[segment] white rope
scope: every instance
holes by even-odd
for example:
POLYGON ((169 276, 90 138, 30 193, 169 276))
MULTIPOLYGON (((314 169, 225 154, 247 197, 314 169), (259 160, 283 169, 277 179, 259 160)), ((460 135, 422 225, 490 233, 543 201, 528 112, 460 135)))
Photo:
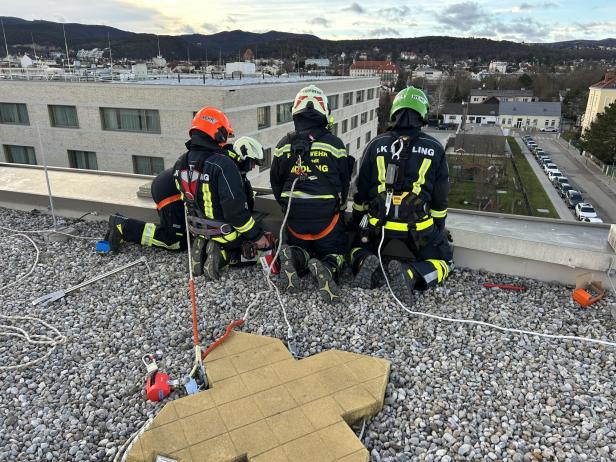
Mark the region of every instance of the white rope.
POLYGON ((482 321, 465 319, 452 318, 421 312, 411 310, 404 305, 396 296, 392 289, 384 267, 381 253, 385 235, 385 227, 383 226, 381 232, 381 237, 377 252, 380 266, 382 272, 389 290, 394 299, 402 309, 412 315, 424 317, 446 322, 454 322, 458 323, 483 326, 504 332, 528 335, 549 339, 578 341, 597 344, 612 347, 616 347, 616 343, 610 341, 570 335, 548 334, 520 329, 510 328, 500 326, 482 321))
MULTIPOLYGON (((48 358, 53 352, 57 346, 66 343, 66 338, 57 328, 42 320, 34 317, 26 316, 9 316, 0 314, 0 318, 9 321, 22 321, 38 323, 50 331, 53 335, 32 334, 28 333, 25 329, 8 324, 0 324, 0 336, 16 337, 21 339, 32 345, 40 345, 49 347, 46 353, 39 358, 15 365, 7 366, 0 366, 0 370, 14 370, 29 367, 37 364, 48 358)), ((36 252, 33 263, 27 273, 10 283, 0 287, 0 292, 20 283, 30 275, 35 269, 38 263, 40 255, 40 250, 34 241, 27 235, 20 233, 8 237, 2 240, 8 239, 22 237, 28 240, 33 246, 36 252)))
POLYGON ((152 423, 154 419, 150 417, 138 430, 133 433, 119 449, 114 458, 112 462, 123 462, 126 460, 127 456, 135 441, 139 437, 147 430, 152 423))

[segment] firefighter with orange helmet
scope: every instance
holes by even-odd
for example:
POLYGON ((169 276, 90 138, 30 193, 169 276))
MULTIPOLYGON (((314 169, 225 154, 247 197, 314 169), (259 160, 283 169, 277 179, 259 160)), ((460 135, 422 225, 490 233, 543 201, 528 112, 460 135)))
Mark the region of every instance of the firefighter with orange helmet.
POLYGON ((218 279, 223 266, 240 262, 242 244, 246 241, 252 241, 258 249, 272 248, 273 240, 269 233, 264 233, 260 225, 256 223, 250 212, 240 169, 224 148, 229 137, 233 136, 233 130, 227 116, 221 111, 212 107, 203 107, 195 116, 189 131, 190 139, 186 144, 188 151, 179 158, 174 167, 175 183, 187 210, 189 231, 195 236, 192 246, 193 271, 195 275, 205 274, 212 279, 218 279))

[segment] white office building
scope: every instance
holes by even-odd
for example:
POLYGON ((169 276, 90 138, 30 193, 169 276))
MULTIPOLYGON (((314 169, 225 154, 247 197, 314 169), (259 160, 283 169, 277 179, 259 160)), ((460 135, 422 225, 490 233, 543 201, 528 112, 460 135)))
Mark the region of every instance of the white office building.
POLYGON ((76 83, 40 81, 0 81, 0 161, 29 164, 42 164, 44 155, 49 166, 78 168, 152 175, 172 166, 183 151, 192 118, 201 107, 208 105, 220 108, 228 115, 237 136, 253 136, 262 143, 266 151, 266 165, 270 162, 273 149, 281 138, 293 129, 291 107, 295 94, 304 86, 314 84, 323 89, 329 97, 335 122, 333 130, 345 143, 350 154, 358 157, 369 140, 376 135, 379 78, 320 78, 300 79, 296 78, 280 78, 229 80, 206 80, 205 84, 199 79, 177 81, 169 79, 147 82, 101 83, 76 83))

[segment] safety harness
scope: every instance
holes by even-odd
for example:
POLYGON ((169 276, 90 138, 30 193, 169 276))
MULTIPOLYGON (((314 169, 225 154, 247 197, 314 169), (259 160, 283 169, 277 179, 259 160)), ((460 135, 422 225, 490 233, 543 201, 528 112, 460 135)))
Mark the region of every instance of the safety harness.
POLYGON ((215 220, 207 217, 204 212, 197 204, 198 189, 202 178, 203 172, 204 159, 200 159, 193 165, 188 162, 188 152, 183 158, 183 162, 179 169, 174 172, 177 184, 180 188, 187 211, 187 225, 190 232, 207 238, 218 237, 225 237, 235 232, 232 225, 219 220, 215 220))
MULTIPOLYGON (((318 240, 324 238, 334 229, 340 218, 340 206, 341 199, 340 194, 325 174, 322 174, 319 170, 315 168, 315 175, 309 175, 308 164, 312 164, 310 155, 312 144, 329 131, 324 128, 313 131, 302 132, 294 131, 287 134, 288 139, 290 142, 291 160, 294 164, 292 171, 299 179, 299 181, 314 181, 320 178, 327 184, 332 196, 336 198, 336 204, 334 214, 330 223, 320 232, 316 234, 299 233, 294 230, 287 224, 288 231, 294 236, 299 239, 310 241, 318 240)), ((288 176, 282 181, 286 182, 288 176)), ((285 170, 290 171, 287 167, 285 170)))

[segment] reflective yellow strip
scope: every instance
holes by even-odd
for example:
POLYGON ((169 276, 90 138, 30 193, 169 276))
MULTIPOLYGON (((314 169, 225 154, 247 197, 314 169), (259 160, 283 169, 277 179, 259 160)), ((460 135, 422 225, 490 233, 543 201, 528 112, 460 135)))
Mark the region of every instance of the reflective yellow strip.
POLYGON ((418 179, 414 182, 412 192, 417 195, 419 195, 421 191, 421 188, 425 182, 425 176, 431 164, 432 160, 425 157, 420 167, 418 179))
POLYGON ((279 157, 291 151, 290 150, 291 145, 290 144, 286 144, 278 148, 277 147, 274 151, 274 155, 275 157, 279 157))
POLYGON ((434 218, 445 218, 447 214, 447 209, 443 209, 445 210, 431 210, 431 216, 434 218))
POLYGON ((311 150, 313 149, 317 149, 325 151, 331 153, 334 157, 338 158, 343 157, 347 155, 346 149, 338 149, 331 145, 326 143, 313 142, 311 146, 311 150))
POLYGON ((422 222, 420 222, 416 223, 416 230, 420 231, 428 228, 431 226, 433 226, 434 222, 432 218, 429 218, 429 219, 422 222))
POLYGON ((152 239, 152 244, 153 246, 165 248, 169 250, 179 250, 180 246, 180 242, 179 241, 173 244, 169 245, 161 241, 155 240, 157 239, 152 239))
MULTIPOLYGON (((293 195, 292 196, 293 198, 304 199, 335 199, 335 196, 331 195, 313 195, 299 191, 293 191, 293 195)), ((289 193, 287 192, 283 192, 280 197, 289 197, 289 193)))
POLYGON ((386 189, 385 180, 386 182, 386 171, 385 160, 383 156, 377 156, 377 162, 378 180, 379 184, 376 192, 384 192, 386 189))
POLYGON ((235 228, 238 232, 242 233, 246 233, 247 232, 254 227, 255 223, 255 220, 251 216, 248 221, 243 225, 235 228))
POLYGON ((238 232, 234 231, 232 233, 222 236, 211 237, 211 239, 217 242, 222 243, 227 243, 232 241, 238 238, 239 234, 238 232))
POLYGON ((444 271, 442 265, 441 265, 439 260, 428 259, 427 261, 431 263, 435 268, 437 270, 438 276, 437 280, 439 283, 442 282, 444 275, 444 271))
POLYGON ((411 280, 412 279, 414 278, 414 275, 412 271, 410 270, 412 269, 408 269, 407 272, 407 274, 411 280))
POLYGON ((151 246, 153 242, 156 229, 156 225, 152 223, 146 223, 143 231, 141 241, 141 245, 146 246, 151 246))
POLYGON ((361 211, 359 212, 368 210, 369 206, 366 204, 360 204, 353 202, 352 207, 353 210, 359 211, 361 211))
POLYGON ((202 188, 204 207, 204 212, 206 217, 213 219, 214 217, 213 212, 212 199, 210 190, 209 183, 203 183, 202 188))
POLYGON ((355 255, 358 251, 363 250, 363 248, 359 247, 357 247, 352 249, 350 254, 350 258, 353 259, 355 255))
MULTIPOLYGON (((408 225, 407 223, 391 221, 387 221, 385 224, 385 229, 396 231, 408 231, 408 225)), ((432 218, 428 218, 430 219, 414 224, 417 231, 425 230, 431 226, 433 226, 434 222, 432 218)), ((380 221, 376 218, 369 218, 369 223, 374 226, 378 226, 380 221)))

